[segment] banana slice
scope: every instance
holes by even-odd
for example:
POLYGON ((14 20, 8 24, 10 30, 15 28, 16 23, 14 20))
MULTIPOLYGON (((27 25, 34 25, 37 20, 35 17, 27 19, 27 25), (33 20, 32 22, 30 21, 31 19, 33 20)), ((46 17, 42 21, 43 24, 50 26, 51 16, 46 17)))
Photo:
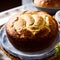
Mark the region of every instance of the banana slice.
POLYGON ((21 19, 14 22, 14 27, 18 34, 20 34, 20 30, 22 30, 25 26, 26 25, 25 21, 21 18, 19 18, 21 19))
POLYGON ((43 18, 40 16, 36 14, 33 14, 32 17, 34 18, 35 22, 34 21, 34 26, 40 27, 40 29, 43 25, 44 27, 45 22, 43 18))
POLYGON ((34 19, 34 23, 32 25, 28 27, 30 31, 34 34, 38 33, 36 32, 38 31, 44 27, 45 23, 44 19, 40 16, 35 14, 33 14, 32 17, 34 19))
POLYGON ((25 14, 20 16, 25 20, 26 24, 26 28, 27 27, 33 24, 34 22, 34 20, 31 16, 31 14, 25 14))

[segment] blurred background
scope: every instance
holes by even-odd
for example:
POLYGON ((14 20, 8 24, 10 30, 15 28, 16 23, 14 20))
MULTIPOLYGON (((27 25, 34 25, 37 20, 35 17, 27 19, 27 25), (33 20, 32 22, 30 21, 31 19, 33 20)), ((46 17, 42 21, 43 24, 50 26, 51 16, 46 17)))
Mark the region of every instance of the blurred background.
POLYGON ((32 2, 32 0, 0 0, 0 12, 6 10, 19 6, 24 5, 22 4, 26 4, 32 2))

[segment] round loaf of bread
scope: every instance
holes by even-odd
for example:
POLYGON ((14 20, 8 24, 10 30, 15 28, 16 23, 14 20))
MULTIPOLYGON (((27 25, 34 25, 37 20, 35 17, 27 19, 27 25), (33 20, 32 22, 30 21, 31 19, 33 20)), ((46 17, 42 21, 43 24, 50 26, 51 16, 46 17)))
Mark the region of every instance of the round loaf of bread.
POLYGON ((42 50, 47 48, 54 42, 58 32, 58 26, 57 22, 53 19, 54 18, 47 13, 42 11, 30 10, 26 10, 28 11, 24 11, 19 13, 14 16, 12 16, 10 20, 6 23, 6 30, 7 36, 9 40, 15 48, 16 48, 22 51, 30 52, 34 52, 42 50))
POLYGON ((60 0, 34 0, 34 4, 37 6, 42 7, 53 8, 55 8, 60 7, 60 0))

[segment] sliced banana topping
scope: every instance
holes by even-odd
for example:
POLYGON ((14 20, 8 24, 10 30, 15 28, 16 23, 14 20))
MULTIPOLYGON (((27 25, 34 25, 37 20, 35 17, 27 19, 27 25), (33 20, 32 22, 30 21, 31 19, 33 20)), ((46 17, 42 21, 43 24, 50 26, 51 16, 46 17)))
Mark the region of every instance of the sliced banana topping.
MULTIPOLYGON (((46 28, 47 32, 46 34, 48 34, 50 32, 49 23, 49 19, 50 17, 46 15, 42 14, 43 15, 39 14, 38 15, 38 11, 34 14, 35 13, 31 14, 33 13, 28 13, 22 14, 19 16, 19 20, 15 21, 14 26, 14 27, 19 34, 19 31, 25 28, 30 31, 34 34, 36 34, 38 30, 39 31, 45 28, 46 28)), ((40 13, 40 12, 39 11, 39 13, 40 13)), ((45 37, 45 34, 44 35, 45 37)))
POLYGON ((25 22, 22 18, 18 18, 20 19, 14 23, 14 27, 18 34, 20 34, 20 30, 21 30, 25 27, 26 23, 25 22))
POLYGON ((45 22, 43 18, 40 16, 36 14, 32 15, 33 19, 34 17, 35 23, 34 21, 34 26, 36 26, 40 29, 44 26, 45 22))
POLYGON ((49 26, 49 19, 50 18, 46 17, 46 25, 49 26))
POLYGON ((34 24, 34 20, 30 14, 25 14, 20 16, 25 20, 26 24, 26 28, 27 27, 31 25, 34 24))

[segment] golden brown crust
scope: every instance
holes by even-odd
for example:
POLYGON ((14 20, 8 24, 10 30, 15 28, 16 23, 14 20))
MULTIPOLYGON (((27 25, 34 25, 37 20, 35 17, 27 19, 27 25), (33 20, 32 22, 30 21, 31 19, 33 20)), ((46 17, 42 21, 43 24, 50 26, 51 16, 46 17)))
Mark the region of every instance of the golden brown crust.
POLYGON ((53 8, 60 7, 60 0, 34 0, 34 4, 37 6, 42 7, 53 8))
POLYGON ((14 46, 20 50, 25 51, 38 51, 46 48, 50 46, 53 42, 54 41, 58 31, 58 27, 57 22, 53 19, 54 18, 47 13, 42 11, 38 11, 26 10, 28 11, 23 11, 23 12, 16 15, 12 17, 13 18, 9 20, 6 25, 6 29, 7 35, 9 39, 14 46))

